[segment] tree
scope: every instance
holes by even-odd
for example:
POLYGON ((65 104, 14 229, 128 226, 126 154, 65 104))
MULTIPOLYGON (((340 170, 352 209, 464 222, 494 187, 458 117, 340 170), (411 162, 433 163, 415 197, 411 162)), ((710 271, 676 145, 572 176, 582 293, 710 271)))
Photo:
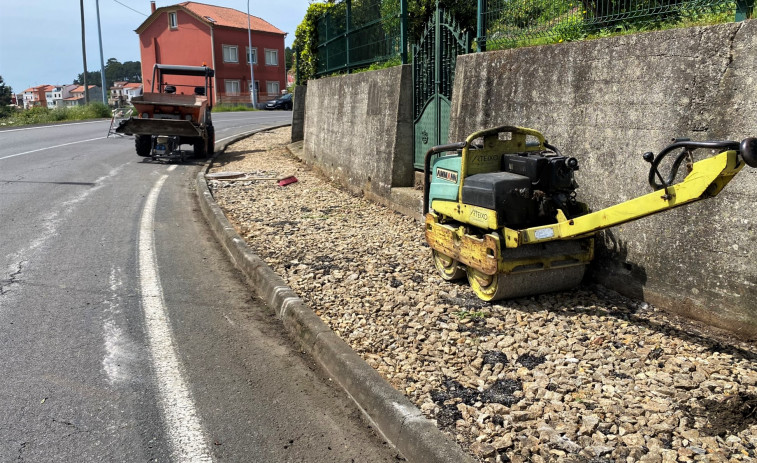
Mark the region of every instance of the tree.
MULTIPOLYGON (((427 23, 433 16, 436 8, 436 0, 408 0, 408 27, 410 31, 410 38, 411 42, 417 42, 420 38, 427 23)), ((477 5, 475 1, 457 0, 439 0, 439 7, 451 14, 462 29, 475 32, 477 23, 477 5)))
MULTIPOLYGON (((101 83, 101 71, 87 71, 86 78, 88 85, 97 85, 101 83)), ((77 77, 72 83, 78 85, 83 85, 84 80, 83 79, 83 73, 79 73, 77 77)))
POLYGON ((3 80, 2 76, 0 76, 0 117, 4 117, 12 113, 14 108, 10 106, 12 99, 13 94, 11 86, 6 86, 3 80))
MULTIPOLYGON (((124 63, 120 63, 116 58, 109 58, 105 66, 105 73, 106 87, 105 91, 113 86, 115 81, 142 82, 141 69, 141 63, 138 61, 128 61, 124 63)), ((87 80, 88 84, 100 85, 101 81, 101 71, 87 71, 87 80)), ((74 84, 83 85, 83 73, 80 73, 73 82, 74 84)))
POLYGON ((285 69, 289 71, 293 69, 294 62, 293 59, 293 49, 290 47, 286 47, 285 50, 285 69))
POLYGON ((12 95, 13 95, 11 87, 5 85, 3 78, 0 75, 0 107, 6 107, 10 105, 12 100, 12 95))

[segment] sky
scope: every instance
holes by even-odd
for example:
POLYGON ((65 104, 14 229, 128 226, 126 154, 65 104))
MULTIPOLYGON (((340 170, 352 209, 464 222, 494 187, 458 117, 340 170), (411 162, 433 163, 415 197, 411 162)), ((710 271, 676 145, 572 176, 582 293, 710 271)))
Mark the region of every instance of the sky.
MULTIPOLYGON (((12 87, 14 93, 20 93, 30 87, 47 84, 55 85, 72 83, 83 70, 80 0, 0 0, 0 73, 6 86, 12 87)), ((134 31, 150 14, 150 0, 99 0, 100 21, 103 47, 103 61, 114 58, 121 62, 140 61, 138 36, 134 31)), ((310 0, 249 0, 250 14, 261 18, 288 34, 285 39, 285 46, 291 46, 296 28, 304 17, 310 0)), ((100 71, 100 58, 96 0, 84 0, 84 14, 87 67, 89 71, 100 71)), ((248 0, 202 0, 201 3, 227 7, 246 12, 248 0)), ((180 3, 184 0, 155 0, 157 8, 180 3)))

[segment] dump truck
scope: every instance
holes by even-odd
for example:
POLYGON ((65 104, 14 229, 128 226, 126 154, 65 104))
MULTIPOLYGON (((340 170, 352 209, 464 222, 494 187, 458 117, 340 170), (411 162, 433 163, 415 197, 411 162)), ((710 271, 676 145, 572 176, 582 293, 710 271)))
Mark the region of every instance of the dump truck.
POLYGON ((136 155, 153 159, 186 160, 186 152, 181 150, 181 145, 188 144, 193 146, 194 156, 204 158, 212 155, 214 150, 215 135, 211 117, 212 103, 212 80, 214 76, 214 70, 206 66, 186 66, 154 64, 151 91, 133 98, 131 102, 135 109, 135 116, 121 121, 115 132, 135 136, 136 155), (187 85, 192 76, 198 78, 194 85, 187 85), (171 78, 175 79, 173 83, 169 82, 171 78))

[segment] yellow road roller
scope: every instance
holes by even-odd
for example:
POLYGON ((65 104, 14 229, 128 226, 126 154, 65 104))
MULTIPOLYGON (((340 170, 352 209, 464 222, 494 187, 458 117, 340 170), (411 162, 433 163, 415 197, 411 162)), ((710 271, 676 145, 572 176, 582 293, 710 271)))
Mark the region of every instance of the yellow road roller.
POLYGON ((587 265, 594 256, 594 236, 600 230, 714 196, 746 165, 757 168, 757 138, 747 138, 742 141, 695 141, 678 138, 657 154, 646 152, 642 158, 650 164, 649 179, 653 192, 595 212, 576 199, 577 184, 573 176, 580 166, 576 158, 564 156, 537 130, 512 126, 501 126, 472 133, 464 142, 435 146, 425 155, 423 212, 425 216, 425 237, 431 249, 434 263, 442 278, 449 281, 466 278, 479 299, 490 301, 527 296, 573 288, 581 282, 587 265), (698 150, 716 150, 719 154, 695 161, 694 154, 698 150), (675 154, 666 176, 660 173, 661 162, 670 154, 675 154), (688 170, 685 176, 682 167, 688 170))

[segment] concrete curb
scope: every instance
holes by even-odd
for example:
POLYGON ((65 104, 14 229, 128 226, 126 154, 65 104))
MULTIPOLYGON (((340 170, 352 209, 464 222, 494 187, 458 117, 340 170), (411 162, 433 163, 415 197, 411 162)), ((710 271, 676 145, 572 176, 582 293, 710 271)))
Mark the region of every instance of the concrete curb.
MULTIPOLYGON (((349 395, 386 439, 396 447, 408 461, 430 463, 459 463, 474 462, 473 458, 464 452, 458 445, 439 430, 433 422, 425 418, 413 403, 389 384, 326 325, 284 281, 258 256, 254 254, 235 230, 213 198, 204 176, 211 166, 212 160, 196 178, 196 189, 200 207, 217 239, 227 251, 236 267, 243 272, 261 299, 273 309, 289 333, 349 395)), ((224 151, 231 144, 239 139, 235 139, 226 143, 220 151, 224 151)))

